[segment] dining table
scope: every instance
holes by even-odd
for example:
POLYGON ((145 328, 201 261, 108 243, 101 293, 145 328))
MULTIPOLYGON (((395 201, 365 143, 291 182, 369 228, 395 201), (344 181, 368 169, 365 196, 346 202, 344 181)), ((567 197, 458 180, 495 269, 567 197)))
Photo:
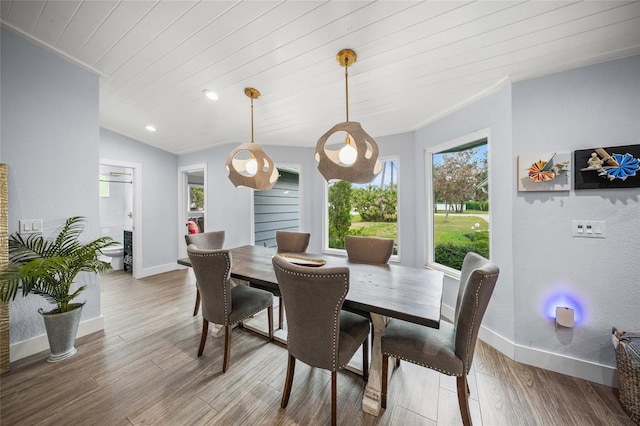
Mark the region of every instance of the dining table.
MULTIPOLYGON (((377 416, 381 409, 382 364, 381 337, 390 317, 434 328, 439 328, 440 322, 443 285, 443 273, 422 267, 411 267, 394 264, 377 265, 351 262, 344 256, 303 253, 287 254, 279 253, 293 263, 311 267, 348 267, 350 272, 349 289, 343 304, 343 309, 370 314, 373 326, 373 336, 369 374, 363 397, 363 411, 377 416)), ((265 289, 279 296, 278 284, 271 260, 277 253, 276 248, 248 245, 230 249, 231 257, 231 277, 248 282, 252 286, 265 289)), ((192 266, 188 258, 178 259, 179 265, 192 266)))

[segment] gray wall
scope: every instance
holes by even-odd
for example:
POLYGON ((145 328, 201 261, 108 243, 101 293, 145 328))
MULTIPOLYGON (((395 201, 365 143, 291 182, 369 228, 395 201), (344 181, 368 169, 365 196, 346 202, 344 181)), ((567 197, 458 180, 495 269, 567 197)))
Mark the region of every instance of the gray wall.
POLYGON ((142 271, 136 271, 137 276, 144 276, 155 271, 161 271, 176 266, 178 238, 176 228, 178 222, 177 179, 177 156, 162 150, 150 146, 106 129, 100 129, 100 158, 142 164, 142 208, 143 212, 142 229, 142 271))
MULTIPOLYGON (((583 190, 564 192, 512 192, 513 206, 513 232, 514 297, 513 305, 517 307, 515 341, 519 344, 568 357, 583 359, 599 364, 614 365, 614 356, 609 336, 612 325, 640 330, 640 281, 638 277, 640 213, 640 188, 633 189, 583 190), (542 310, 545 299, 560 290, 576 299, 582 308, 584 319, 572 330, 556 330, 552 322, 545 320, 542 310), (606 220, 606 239, 584 239, 571 237, 571 224, 574 219, 606 220)), ((628 58, 513 84, 513 152, 564 151, 640 143, 640 56, 628 58)))
MULTIPOLYGON (((98 177, 99 127, 98 100, 98 77, 73 65, 57 56, 46 52, 13 33, 3 29, 1 33, 1 99, 1 140, 0 161, 9 164, 9 233, 17 232, 19 219, 43 219, 44 235, 55 233, 67 217, 77 215, 85 216, 88 220, 83 236, 88 240, 99 237, 98 177)), ((39 296, 32 295, 26 298, 19 297, 10 305, 10 344, 27 340, 45 333, 43 321, 37 311, 40 306, 48 310, 53 306, 39 296)), ((77 281, 89 286, 77 300, 86 302, 82 316, 82 321, 100 316, 100 297, 99 278, 93 274, 84 274, 77 281)))
MULTIPOLYGON (((417 177, 424 173, 423 150, 484 128, 490 129, 492 239, 491 258, 501 267, 501 274, 483 324, 492 343, 516 360, 606 384, 614 384, 613 368, 615 361, 610 336, 611 325, 634 330, 638 328, 638 302, 640 295, 636 266, 640 257, 635 230, 640 229, 639 189, 591 190, 555 192, 517 192, 517 172, 515 166, 518 153, 561 151, 640 143, 640 56, 624 59, 516 83, 415 132, 416 140, 417 177), (545 311, 546 303, 558 291, 575 299, 581 307, 582 319, 573 329, 559 329, 545 311), (578 239, 570 236, 573 219, 606 220, 607 239, 578 239)), ((457 283, 446 280, 444 302, 451 306, 457 283)), ((424 211, 424 187, 417 190, 416 211, 424 211)), ((418 215, 418 239, 424 235, 423 215, 418 215)), ((417 251, 423 256, 427 247, 417 240, 417 251)))
MULTIPOLYGON (((490 129, 489 143, 490 173, 491 246, 490 251, 492 260, 500 266, 500 277, 483 323, 488 328, 512 342, 514 335, 514 297, 512 259, 513 232, 512 227, 512 196, 515 190, 515 164, 511 140, 511 87, 507 86, 493 94, 420 129, 415 132, 416 148, 415 153, 417 184, 415 209, 421 213, 417 215, 417 224, 416 241, 418 257, 424 261, 427 257, 425 221, 426 216, 425 179, 425 151, 430 148, 484 129, 490 129)), ((443 302, 454 309, 458 285, 456 280, 445 278, 443 302)))

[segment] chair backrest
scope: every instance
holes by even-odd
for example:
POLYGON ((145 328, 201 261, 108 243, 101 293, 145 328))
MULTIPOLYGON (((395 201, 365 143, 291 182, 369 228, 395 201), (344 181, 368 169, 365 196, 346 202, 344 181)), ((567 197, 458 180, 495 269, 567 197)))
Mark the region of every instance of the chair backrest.
POLYGON ((394 240, 387 238, 369 237, 353 236, 349 235, 345 237, 345 247, 349 260, 353 262, 375 264, 387 264, 389 259, 393 252, 394 240))
POLYGON ((456 305, 454 326, 456 334, 455 341, 455 353, 463 362, 465 374, 468 374, 473 358, 477 337, 482 320, 495 286, 499 273, 499 268, 487 259, 473 252, 468 252, 464 258, 461 273, 460 285, 456 305))
POLYGON ((276 231, 276 240, 278 253, 286 252, 297 253, 305 253, 308 246, 310 238, 310 233, 283 231, 276 231))
POLYGON ((201 295, 202 316, 208 321, 218 324, 227 325, 229 315, 232 309, 230 273, 231 265, 231 255, 229 249, 205 250, 200 249, 192 244, 186 247, 196 279, 197 286, 201 295))
POLYGON ((186 245, 194 244, 197 248, 204 250, 208 250, 221 249, 223 246, 225 238, 225 231, 224 230, 220 231, 214 231, 202 233, 194 234, 189 234, 185 235, 186 245))
POLYGON ((281 294, 285 304, 288 327, 288 351, 294 357, 311 366, 336 371, 338 367, 338 349, 340 329, 340 314, 343 303, 349 289, 349 271, 347 267, 321 268, 299 266, 291 263, 279 256, 274 256, 272 261, 281 294))

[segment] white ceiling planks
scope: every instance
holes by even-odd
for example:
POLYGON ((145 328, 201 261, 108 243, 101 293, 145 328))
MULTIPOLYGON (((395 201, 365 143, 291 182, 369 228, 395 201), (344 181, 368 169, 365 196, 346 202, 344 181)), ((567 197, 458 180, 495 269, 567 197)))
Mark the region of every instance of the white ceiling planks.
POLYGON ((174 153, 185 153, 221 144, 247 142, 250 138, 250 102, 242 90, 251 85, 263 94, 255 103, 255 138, 258 143, 311 147, 330 126, 345 119, 344 71, 334 57, 341 48, 353 48, 358 55, 358 63, 349 69, 349 119, 360 122, 373 137, 414 130, 443 114, 482 96, 499 84, 640 53, 640 1, 463 2, 369 1, 136 1, 59 1, 1 0, 0 15, 3 24, 100 75, 100 121, 104 127, 174 153), (220 99, 213 103, 202 96, 203 89, 216 90, 220 99), (159 129, 153 134, 143 129, 150 122, 159 129))

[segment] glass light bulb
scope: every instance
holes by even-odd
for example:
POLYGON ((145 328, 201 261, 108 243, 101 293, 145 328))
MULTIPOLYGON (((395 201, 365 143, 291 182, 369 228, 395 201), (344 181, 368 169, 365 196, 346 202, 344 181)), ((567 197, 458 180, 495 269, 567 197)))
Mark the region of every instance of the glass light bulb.
POLYGON ((252 176, 254 176, 257 172, 258 165, 257 164, 257 160, 253 156, 247 161, 246 166, 246 172, 252 176))
POLYGON ((357 150, 350 144, 346 144, 339 150, 339 159, 342 163, 346 165, 350 165, 354 164, 357 158, 357 150))

